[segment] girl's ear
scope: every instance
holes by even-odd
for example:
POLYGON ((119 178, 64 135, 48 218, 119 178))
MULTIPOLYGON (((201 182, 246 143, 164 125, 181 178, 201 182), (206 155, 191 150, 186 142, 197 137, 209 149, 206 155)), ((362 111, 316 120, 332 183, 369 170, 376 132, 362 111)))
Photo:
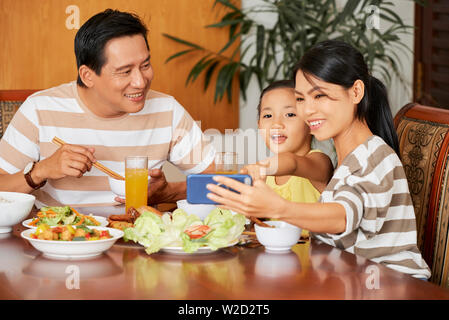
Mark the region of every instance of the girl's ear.
POLYGON ((355 81, 353 85, 349 90, 350 95, 351 99, 354 104, 358 104, 363 98, 364 96, 365 86, 362 80, 359 79, 355 81))

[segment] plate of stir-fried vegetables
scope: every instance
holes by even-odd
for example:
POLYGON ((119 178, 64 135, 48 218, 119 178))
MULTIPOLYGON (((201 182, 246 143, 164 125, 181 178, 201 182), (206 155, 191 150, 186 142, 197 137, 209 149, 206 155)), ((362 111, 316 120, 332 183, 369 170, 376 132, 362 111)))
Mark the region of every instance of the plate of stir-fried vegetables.
POLYGON ((41 224, 37 229, 27 229, 21 233, 21 237, 29 241, 32 246, 37 250, 42 252, 45 257, 57 259, 84 259, 98 256, 109 249, 117 240, 123 236, 123 231, 111 228, 104 227, 78 226, 72 227, 72 225, 56 226, 51 227, 45 224, 41 224))
POLYGON ((31 228, 36 228, 43 224, 50 226, 62 226, 66 225, 81 226, 99 226, 103 227, 107 226, 108 222, 105 217, 89 215, 82 214, 78 212, 73 208, 69 206, 64 206, 62 207, 42 207, 34 218, 25 220, 21 223, 26 227, 31 228))

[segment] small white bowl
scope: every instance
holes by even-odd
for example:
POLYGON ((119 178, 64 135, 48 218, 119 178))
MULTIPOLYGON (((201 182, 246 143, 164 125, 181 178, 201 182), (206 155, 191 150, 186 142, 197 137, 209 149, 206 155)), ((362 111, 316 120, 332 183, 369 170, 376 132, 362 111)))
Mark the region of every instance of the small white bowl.
POLYGON ((191 204, 186 201, 188 200, 181 200, 177 201, 177 208, 184 210, 187 214, 194 214, 198 216, 201 220, 203 220, 207 217, 210 212, 216 208, 218 208, 214 205, 204 204, 191 204))
POLYGON ((275 228, 263 227, 255 224, 255 229, 257 240, 264 246, 266 251, 271 252, 286 252, 290 251, 291 247, 297 243, 300 238, 301 232, 301 228, 295 226, 283 221, 265 221, 265 223, 275 226, 275 228))
POLYGON ((111 191, 116 195, 122 198, 126 197, 125 196, 125 180, 118 180, 108 176, 108 179, 111 191))
MULTIPOLYGON (((108 176, 108 179, 111 191, 116 195, 122 198, 125 198, 126 193, 125 190, 126 190, 125 185, 125 180, 118 180, 108 176)), ((150 181, 150 176, 148 176, 148 181, 150 181)), ((126 176, 122 173, 119 173, 123 176, 126 176)))
POLYGON ((13 192, 0 192, 0 233, 8 233, 12 231, 12 226, 20 222, 26 218, 29 214, 35 202, 35 196, 30 194, 13 192))
POLYGON ((123 231, 117 229, 104 227, 87 227, 102 230, 108 230, 112 237, 113 238, 108 239, 88 241, 71 241, 49 240, 34 239, 30 235, 36 231, 35 229, 29 229, 22 232, 21 237, 29 241, 34 248, 42 252, 44 256, 55 259, 72 260, 92 258, 100 255, 105 251, 106 251, 120 238, 124 235, 123 231))

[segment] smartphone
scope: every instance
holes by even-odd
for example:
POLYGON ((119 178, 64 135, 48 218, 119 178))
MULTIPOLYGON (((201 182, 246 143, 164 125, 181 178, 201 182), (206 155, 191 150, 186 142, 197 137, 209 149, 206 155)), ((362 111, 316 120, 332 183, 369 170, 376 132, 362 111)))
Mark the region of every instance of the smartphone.
MULTIPOLYGON (((219 184, 211 178, 215 176, 222 175, 236 180, 248 185, 252 185, 252 179, 250 175, 242 174, 191 174, 193 175, 188 175, 186 180, 187 186, 187 202, 193 204, 218 204, 210 199, 206 195, 211 192, 206 188, 206 184, 219 184)), ((231 188, 221 185, 223 187, 235 192, 238 192, 231 188)))

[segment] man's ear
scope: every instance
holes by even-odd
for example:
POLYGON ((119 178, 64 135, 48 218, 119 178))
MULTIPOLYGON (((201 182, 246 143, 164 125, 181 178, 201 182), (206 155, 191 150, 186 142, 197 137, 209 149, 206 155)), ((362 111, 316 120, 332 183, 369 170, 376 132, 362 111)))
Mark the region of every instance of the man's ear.
POLYGON ((78 71, 79 73, 79 75, 83 83, 89 88, 91 88, 92 87, 94 83, 93 82, 94 71, 85 65, 81 65, 78 71))
POLYGON ((353 85, 349 90, 350 95, 353 103, 356 104, 357 104, 363 99, 365 91, 365 86, 362 80, 359 79, 355 81, 353 85))

